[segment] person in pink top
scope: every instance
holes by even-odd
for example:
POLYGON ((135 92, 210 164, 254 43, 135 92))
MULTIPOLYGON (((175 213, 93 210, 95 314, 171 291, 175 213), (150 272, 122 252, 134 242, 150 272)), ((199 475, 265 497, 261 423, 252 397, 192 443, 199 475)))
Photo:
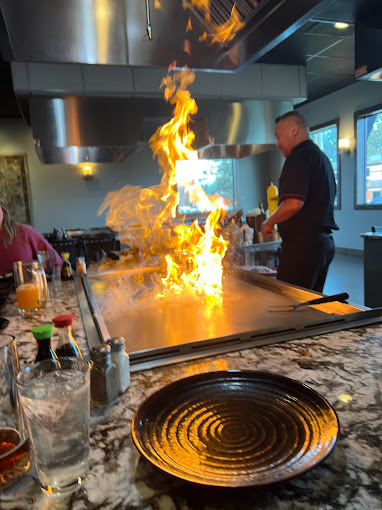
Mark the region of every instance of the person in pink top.
MULTIPOLYGON (((8 209, 4 202, 0 201, 0 275, 4 276, 12 272, 14 262, 19 261, 29 262, 37 259, 37 255, 38 251, 44 251, 54 250, 47 240, 30 226, 16 223, 11 217, 8 209)), ((62 260, 56 251, 56 265, 62 265, 62 260)))

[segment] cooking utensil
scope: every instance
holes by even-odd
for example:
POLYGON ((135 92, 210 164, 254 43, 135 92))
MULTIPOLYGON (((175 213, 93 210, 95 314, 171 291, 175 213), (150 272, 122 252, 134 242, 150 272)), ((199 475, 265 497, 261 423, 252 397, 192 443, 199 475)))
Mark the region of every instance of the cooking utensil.
POLYGON ((327 303, 337 301, 342 302, 346 301, 349 297, 348 293, 340 293, 338 294, 330 295, 299 303, 286 305, 280 305, 268 306, 269 310, 273 312, 278 311, 294 311, 301 307, 307 306, 327 303))
POLYGON ((156 467, 179 478, 203 485, 225 487, 261 486, 294 478, 315 466, 328 455, 336 443, 338 431, 338 420, 335 412, 327 401, 318 393, 304 384, 280 375, 265 372, 232 370, 200 374, 179 380, 163 388, 148 398, 135 413, 132 424, 132 436, 136 446, 142 455, 156 467))

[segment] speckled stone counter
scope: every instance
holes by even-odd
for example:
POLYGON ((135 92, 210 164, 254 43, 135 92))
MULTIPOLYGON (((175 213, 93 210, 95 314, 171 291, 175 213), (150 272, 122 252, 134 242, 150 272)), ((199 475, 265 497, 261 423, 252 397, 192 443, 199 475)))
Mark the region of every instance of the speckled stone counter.
MULTIPOLYGON (((91 411, 91 435, 90 472, 81 490, 68 498, 49 498, 41 494, 32 472, 17 484, 0 496, 0 509, 86 509, 233 510, 261 509, 304 510, 327 510, 336 509, 359 510, 382 510, 382 325, 376 325, 276 345, 241 351, 132 374, 130 387, 127 392, 107 408, 91 411), (321 464, 302 476, 290 482, 264 489, 226 490, 199 488, 158 471, 137 453, 131 438, 131 422, 134 412, 148 396, 170 382, 198 373, 228 369, 262 370, 277 373, 302 381, 319 392, 333 405, 339 416, 341 431, 338 443, 330 456, 321 464), (352 399, 341 400, 340 395, 348 395, 352 399)), ((59 313, 74 313, 77 317, 72 330, 83 348, 84 334, 72 282, 58 283, 58 295, 47 311, 45 320, 59 313)), ((28 361, 34 358, 35 346, 29 329, 39 320, 25 321, 12 314, 15 305, 8 305, 1 314, 12 318, 6 332, 16 334, 21 355, 28 361)))

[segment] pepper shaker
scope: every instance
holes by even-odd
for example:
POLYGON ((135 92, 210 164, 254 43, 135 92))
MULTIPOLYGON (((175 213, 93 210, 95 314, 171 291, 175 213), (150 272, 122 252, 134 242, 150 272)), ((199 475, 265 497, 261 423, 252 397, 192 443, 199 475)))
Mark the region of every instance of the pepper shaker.
POLYGON ((117 380, 116 367, 111 361, 111 347, 107 343, 91 348, 91 357, 93 364, 90 375, 91 395, 91 400, 96 403, 102 405, 106 405, 113 401, 118 396, 117 380))
POLYGON ((126 390, 129 385, 130 377, 130 367, 129 356, 125 350, 125 341, 123 337, 116 337, 107 341, 111 348, 111 361, 116 367, 117 379, 118 393, 121 394, 126 390))

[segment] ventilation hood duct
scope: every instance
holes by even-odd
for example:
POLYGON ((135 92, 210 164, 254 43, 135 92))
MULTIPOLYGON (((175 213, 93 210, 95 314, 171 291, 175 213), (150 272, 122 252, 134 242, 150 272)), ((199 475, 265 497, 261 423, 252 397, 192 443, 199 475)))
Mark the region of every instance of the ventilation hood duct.
MULTIPOLYGON (((170 120, 171 112, 168 104, 163 100, 151 98, 114 98, 69 96, 65 97, 51 97, 37 96, 30 98, 30 111, 33 135, 36 149, 41 161, 46 164, 77 164, 83 162, 120 162, 130 155, 144 147, 157 128, 170 120)), ((195 133, 194 147, 200 159, 242 158, 275 148, 274 131, 274 118, 289 110, 292 104, 288 101, 249 101, 235 102, 209 99, 197 101, 199 110, 190 127, 195 133)))
POLYGON ((166 67, 176 59, 178 67, 187 66, 192 69, 237 71, 256 61, 299 28, 331 0, 210 0, 211 21, 216 24, 227 22, 234 4, 245 25, 230 42, 210 45, 199 41, 200 36, 209 31, 200 12, 192 8, 184 9, 182 0, 164 0, 160 9, 155 9, 153 0, 101 0, 97 1, 77 0, 54 1, 48 0, 0 0, 0 5, 9 41, 5 59, 14 61, 100 64, 156 67, 166 67), (193 29, 186 33, 185 29, 190 17, 193 29), (185 38, 189 44, 185 46, 185 38))
POLYGON ((47 164, 76 164, 84 162, 105 163, 105 162, 120 163, 135 152, 143 148, 151 136, 159 126, 168 121, 171 117, 169 105, 163 101, 152 98, 133 98, 89 97, 74 96, 56 97, 32 96, 29 100, 29 107, 35 147, 41 162, 47 164))

